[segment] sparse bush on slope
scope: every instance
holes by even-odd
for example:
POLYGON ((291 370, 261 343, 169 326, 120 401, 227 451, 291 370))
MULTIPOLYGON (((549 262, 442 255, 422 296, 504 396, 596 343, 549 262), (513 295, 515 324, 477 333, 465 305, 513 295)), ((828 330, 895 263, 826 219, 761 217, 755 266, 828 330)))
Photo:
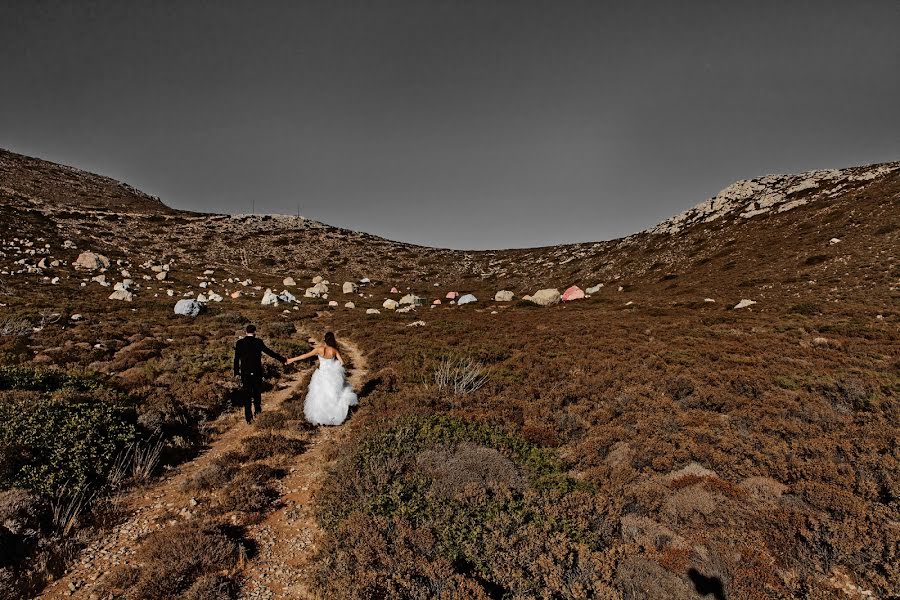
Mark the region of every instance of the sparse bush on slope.
POLYGON ((329 536, 317 563, 316 582, 332 596, 349 598, 384 597, 525 597, 539 589, 542 595, 579 598, 612 597, 612 591, 601 583, 602 573, 611 568, 604 550, 612 531, 602 524, 608 507, 599 506, 591 492, 569 478, 553 454, 486 424, 443 417, 407 418, 367 437, 331 474, 318 501, 319 517, 329 536))

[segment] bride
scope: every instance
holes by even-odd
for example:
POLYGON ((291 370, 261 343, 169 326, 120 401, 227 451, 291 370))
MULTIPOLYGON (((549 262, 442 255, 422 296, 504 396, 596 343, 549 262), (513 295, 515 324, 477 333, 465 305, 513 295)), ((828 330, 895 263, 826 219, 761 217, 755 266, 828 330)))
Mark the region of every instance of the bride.
POLYGON ((324 338, 324 343, 307 353, 287 360, 288 364, 316 356, 318 356, 319 364, 310 381, 304 404, 304 413, 308 422, 315 425, 339 425, 346 419, 349 407, 357 404, 357 396, 345 378, 344 361, 338 349, 336 338, 332 332, 327 332, 324 338))

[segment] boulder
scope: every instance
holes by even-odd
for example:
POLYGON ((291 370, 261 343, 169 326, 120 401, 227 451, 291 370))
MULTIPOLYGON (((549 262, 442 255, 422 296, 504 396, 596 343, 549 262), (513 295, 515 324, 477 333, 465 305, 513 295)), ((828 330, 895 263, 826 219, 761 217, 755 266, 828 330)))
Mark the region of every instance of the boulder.
POLYGON ((73 265, 76 269, 82 269, 91 271, 104 268, 108 268, 111 264, 109 259, 104 255, 88 251, 80 253, 73 265))
POLYGON ((587 288, 586 291, 587 294, 594 294, 598 292, 602 287, 603 289, 603 284, 601 283, 594 286, 587 288))
POLYGON ((175 314, 192 317, 196 317, 201 311, 203 307, 201 303, 194 299, 183 299, 176 302, 174 309, 175 314))
POLYGON ((454 300, 458 298, 459 297, 459 293, 455 291, 450 291, 445 295, 445 299, 454 300))
POLYGON ((295 280, 291 277, 287 277, 283 279, 283 285, 287 287, 296 286, 296 284, 295 280))
POLYGON ((359 284, 364 285, 368 284, 370 283, 370 279, 367 277, 365 277, 359 280, 359 284))
POLYGON ((271 289, 267 288, 264 293, 261 302, 262 306, 277 306, 279 300, 278 295, 272 292, 271 289))
POLYGON ((495 295, 494 300, 498 302, 509 302, 513 300, 514 296, 513 292, 506 290, 499 290, 495 295))
POLYGON ((571 286, 565 290, 565 291, 562 295, 562 300, 566 302, 579 299, 585 299, 585 294, 583 290, 577 286, 571 286))
POLYGON ((753 305, 757 303, 757 302, 752 300, 746 299, 742 299, 739 303, 734 306, 734 309, 741 309, 746 308, 753 305))
POLYGON ((832 238, 829 240, 829 244, 832 245, 842 242, 840 238, 832 238))
POLYGON ((396 310, 399 305, 400 304, 396 301, 392 299, 386 299, 383 304, 383 308, 390 310, 396 310))
POLYGON ((408 294, 399 299, 399 304, 404 305, 402 304, 420 305, 423 303, 423 299, 416 296, 412 294, 408 294))
POLYGON ((232 299, 236 299, 241 297, 242 296, 242 292, 240 291, 235 291, 230 294, 230 296, 232 299))
POLYGON ((130 291, 131 285, 131 280, 125 280, 121 282, 117 282, 114 286, 114 290, 119 291, 130 291))
POLYGON ((548 306, 558 304, 561 298, 560 292, 554 288, 548 288, 537 291, 530 299, 532 302, 541 306, 548 306))
POLYGON ((408 324, 407 327, 419 327, 427 325, 424 321, 420 320, 419 320, 408 324))
POLYGON ((304 295, 306 297, 315 298, 326 297, 328 291, 328 287, 325 283, 320 281, 312 287, 306 289, 304 295))
POLYGON ((336 307, 338 306, 338 302, 334 300, 330 300, 332 301, 329 301, 328 306, 332 307, 336 307))
POLYGON ((103 274, 99 275, 91 278, 92 279, 90 280, 98 283, 104 286, 108 286, 109 284, 106 280, 106 276, 103 274))
POLYGON ((432 305, 439 305, 442 303, 440 299, 435 299, 432 303, 432 305))
POLYGON ((133 298, 133 294, 127 290, 123 289, 116 289, 109 297, 109 299, 114 300, 121 300, 131 302, 133 298))
POLYGON ((378 309, 370 308, 366 310, 366 314, 380 314, 380 312, 378 309))
POLYGON ((415 309, 415 305, 409 304, 395 310, 398 313, 407 313, 415 309))
POLYGON ((71 315, 70 319, 73 321, 80 321, 84 319, 83 315, 78 313, 71 315))
POLYGON ((457 304, 460 305, 477 302, 477 298, 471 294, 466 294, 458 299, 457 304))
POLYGON ((207 269, 203 271, 203 275, 206 276, 211 276, 214 274, 214 270, 210 269, 207 269))
POLYGON ((394 293, 399 293, 399 291, 396 287, 392 287, 390 291, 390 293, 396 294, 394 293))
POLYGON ((344 294, 350 294, 358 292, 358 285, 352 282, 347 281, 343 283, 342 290, 344 294))
POLYGON ((355 305, 352 301, 345 303, 344 307, 350 309, 355 309, 355 305))

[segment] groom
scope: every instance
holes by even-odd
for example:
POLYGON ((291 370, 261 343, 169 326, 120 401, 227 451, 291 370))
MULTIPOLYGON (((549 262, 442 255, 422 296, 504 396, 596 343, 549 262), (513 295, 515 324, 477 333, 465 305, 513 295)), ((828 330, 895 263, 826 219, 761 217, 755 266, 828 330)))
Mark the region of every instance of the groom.
POLYGON ((284 364, 287 359, 266 346, 264 342, 255 336, 256 328, 253 324, 247 324, 246 329, 246 335, 236 342, 234 358, 234 376, 241 376, 245 418, 248 424, 252 421, 254 414, 258 415, 261 411, 261 397, 263 377, 261 353, 265 353, 284 364))

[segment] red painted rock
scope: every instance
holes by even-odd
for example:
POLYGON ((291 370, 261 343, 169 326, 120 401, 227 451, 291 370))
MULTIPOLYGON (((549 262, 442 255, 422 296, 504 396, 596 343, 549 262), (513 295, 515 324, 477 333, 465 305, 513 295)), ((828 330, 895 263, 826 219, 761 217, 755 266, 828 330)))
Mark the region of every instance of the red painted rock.
POLYGON ((585 294, 583 290, 577 286, 570 286, 562 295, 562 301, 570 301, 578 299, 585 299, 585 294))

